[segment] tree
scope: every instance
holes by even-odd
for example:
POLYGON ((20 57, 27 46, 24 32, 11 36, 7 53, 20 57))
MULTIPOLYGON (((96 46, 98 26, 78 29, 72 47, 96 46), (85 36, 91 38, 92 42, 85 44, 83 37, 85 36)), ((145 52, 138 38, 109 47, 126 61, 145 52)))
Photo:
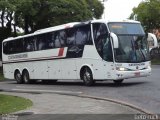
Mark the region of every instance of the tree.
POLYGON ((35 30, 44 28, 57 25, 75 21, 84 21, 92 19, 93 17, 96 18, 100 18, 103 12, 103 5, 97 0, 90 1, 88 0, 19 0, 19 4, 17 4, 17 9, 15 13, 16 22, 20 27, 24 28, 26 34, 30 32, 34 32, 35 30))
POLYGON ((2 27, 6 27, 10 29, 13 28, 10 26, 14 26, 14 31, 16 31, 16 27, 24 28, 25 34, 36 31, 36 30, 48 27, 75 21, 84 21, 89 20, 95 18, 100 18, 103 12, 104 7, 103 6, 100 1, 96 0, 0 0, 0 5, 1 25, 2 27))
POLYGON ((89 7, 89 9, 92 13, 92 17, 97 18, 97 19, 102 17, 100 16, 103 14, 104 6, 101 4, 102 3, 97 0, 86 0, 87 3, 89 7))
POLYGON ((160 1, 158 0, 146 0, 143 2, 141 2, 137 8, 133 8, 133 12, 130 16, 131 19, 135 19, 139 21, 141 21, 141 22, 145 28, 147 32, 148 31, 149 31, 153 29, 160 28, 160 1))

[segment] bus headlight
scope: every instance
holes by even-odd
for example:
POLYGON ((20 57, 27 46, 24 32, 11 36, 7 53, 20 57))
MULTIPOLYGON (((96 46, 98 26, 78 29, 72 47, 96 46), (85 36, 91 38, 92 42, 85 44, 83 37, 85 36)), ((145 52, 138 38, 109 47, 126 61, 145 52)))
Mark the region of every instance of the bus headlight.
POLYGON ((128 71, 129 69, 122 67, 116 67, 116 70, 121 71, 128 71))

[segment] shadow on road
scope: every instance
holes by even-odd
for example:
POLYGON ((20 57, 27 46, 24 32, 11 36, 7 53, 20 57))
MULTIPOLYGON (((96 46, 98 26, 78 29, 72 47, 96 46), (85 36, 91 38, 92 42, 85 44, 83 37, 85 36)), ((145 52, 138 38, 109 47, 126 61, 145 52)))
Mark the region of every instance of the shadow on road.
MULTIPOLYGON (((132 81, 127 82, 127 81, 120 84, 116 84, 111 81, 104 81, 100 82, 102 81, 98 81, 92 86, 90 87, 127 87, 140 85, 144 84, 148 84, 150 82, 146 81, 136 81, 130 82, 132 81)), ((86 86, 82 83, 84 82, 78 81, 60 81, 56 82, 52 81, 43 82, 41 81, 37 81, 37 82, 30 84, 25 84, 28 85, 43 85, 52 86, 50 85, 55 86, 86 86)), ((11 81, 6 81, 6 84, 17 84, 15 80, 14 82, 13 80, 11 81)))
POLYGON ((95 86, 98 87, 103 87, 101 86, 110 87, 126 87, 135 86, 143 84, 147 84, 149 82, 125 82, 120 84, 110 83, 96 83, 95 86))

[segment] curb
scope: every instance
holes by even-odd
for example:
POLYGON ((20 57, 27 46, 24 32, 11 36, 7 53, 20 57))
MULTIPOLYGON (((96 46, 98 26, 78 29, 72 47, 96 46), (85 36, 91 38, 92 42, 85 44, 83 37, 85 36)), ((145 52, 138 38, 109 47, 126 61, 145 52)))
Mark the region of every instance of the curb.
POLYGON ((132 109, 134 109, 145 114, 151 115, 155 115, 153 113, 144 109, 134 105, 127 102, 113 99, 109 98, 105 98, 93 96, 86 95, 81 92, 64 91, 59 91, 43 90, 33 90, 17 89, 11 89, 13 90, 5 89, 0 89, 0 92, 9 92, 24 93, 39 94, 46 93, 55 94, 62 95, 73 96, 83 98, 88 98, 97 100, 101 100, 110 102, 124 106, 126 106, 132 109))
POLYGON ((9 92, 24 93, 39 94, 45 93, 56 94, 62 95, 75 96, 79 96, 77 95, 82 94, 82 92, 78 92, 66 91, 60 91, 46 90, 33 90, 19 89, 0 89, 0 92, 9 92))
POLYGON ((146 110, 134 105, 127 102, 122 101, 109 98, 105 98, 92 96, 86 95, 80 95, 76 97, 89 98, 99 100, 101 100, 111 102, 117 104, 118 104, 129 107, 136 110, 141 112, 145 114, 154 115, 152 112, 146 110))

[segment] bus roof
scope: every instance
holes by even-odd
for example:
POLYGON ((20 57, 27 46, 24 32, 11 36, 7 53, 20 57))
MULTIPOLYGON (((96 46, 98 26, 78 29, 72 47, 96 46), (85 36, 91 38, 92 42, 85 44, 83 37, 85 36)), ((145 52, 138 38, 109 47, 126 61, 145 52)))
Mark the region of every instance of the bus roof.
POLYGON ((118 20, 107 20, 103 19, 100 19, 96 20, 92 20, 91 23, 103 22, 108 23, 113 22, 122 23, 120 22, 125 23, 123 22, 128 23, 141 23, 139 21, 131 20, 127 19, 123 20, 116 21, 118 20))
POLYGON ((79 26, 89 23, 87 22, 71 22, 73 23, 69 23, 61 25, 56 26, 43 29, 38 30, 33 33, 29 34, 16 37, 10 37, 2 41, 4 42, 13 40, 23 38, 32 36, 36 35, 50 32, 58 30, 66 29, 67 28, 71 28, 75 26, 79 26))
POLYGON ((4 40, 3 41, 3 42, 17 39, 28 37, 36 35, 45 33, 54 31, 63 29, 70 28, 77 26, 80 26, 85 24, 94 23, 106 23, 115 22, 119 22, 134 23, 141 23, 139 21, 129 20, 115 21, 108 21, 104 19, 100 19, 96 20, 93 20, 85 22, 73 22, 69 23, 56 26, 43 29, 38 30, 33 33, 26 35, 15 37, 10 37, 4 40))

